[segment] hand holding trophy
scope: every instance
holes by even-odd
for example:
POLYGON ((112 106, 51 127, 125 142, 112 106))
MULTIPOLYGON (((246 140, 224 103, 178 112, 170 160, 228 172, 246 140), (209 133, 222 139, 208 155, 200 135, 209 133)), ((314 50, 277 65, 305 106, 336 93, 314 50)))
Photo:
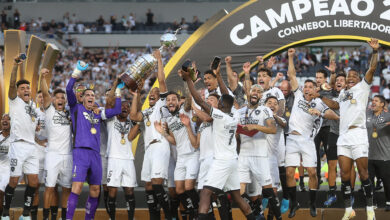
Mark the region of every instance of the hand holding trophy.
MULTIPOLYGON (((120 78, 125 83, 126 87, 132 91, 135 91, 138 87, 142 80, 148 78, 157 65, 158 59, 160 57, 156 57, 151 54, 145 54, 139 57, 138 57, 136 61, 124 72, 120 78)), ((177 39, 176 35, 180 28, 175 31, 174 35, 171 33, 167 33, 161 36, 160 40, 161 46, 159 49, 161 53, 165 49, 174 48, 176 45, 177 39)))

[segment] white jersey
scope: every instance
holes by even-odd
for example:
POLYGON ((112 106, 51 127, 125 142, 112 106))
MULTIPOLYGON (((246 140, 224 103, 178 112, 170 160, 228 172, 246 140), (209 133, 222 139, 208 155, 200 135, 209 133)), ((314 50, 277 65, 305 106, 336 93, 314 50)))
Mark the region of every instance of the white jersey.
POLYGON ((38 122, 40 126, 40 130, 37 132, 36 133, 36 137, 40 140, 46 140, 48 135, 47 133, 46 124, 46 113, 39 108, 36 108, 36 112, 38 116, 38 122))
MULTIPOLYGON (((222 96, 222 94, 220 90, 220 89, 219 85, 215 90, 209 91, 206 89, 205 92, 205 98, 207 99, 209 95, 210 94, 215 93, 219 95, 220 96, 222 96)), ((233 93, 230 89, 228 89, 229 95, 233 97, 235 97, 233 93)))
MULTIPOLYGON (((107 154, 107 144, 108 138, 107 125, 106 118, 102 118, 101 122, 100 123, 100 153, 101 157, 107 157, 106 152, 107 154)), ((105 108, 103 107, 99 107, 100 111, 105 111, 105 108)))
POLYGON ((189 113, 185 112, 183 108, 180 108, 179 112, 175 115, 171 115, 166 118, 166 120, 169 130, 172 132, 176 142, 177 155, 179 156, 187 154, 190 154, 194 152, 198 152, 199 154, 198 150, 193 147, 190 141, 188 133, 186 128, 179 118, 179 114, 186 114, 190 119, 190 121, 192 117, 191 110, 189 113))
POLYGON ((340 136, 338 140, 338 145, 345 145, 361 143, 362 144, 368 144, 368 139, 367 135, 360 137, 354 137, 354 140, 348 140, 351 138, 346 138, 342 137, 348 132, 350 126, 354 126, 361 129, 366 130, 366 112, 370 90, 370 86, 364 78, 363 80, 350 89, 348 90, 345 89, 340 92, 338 99, 340 115, 340 130, 339 132, 340 136))
POLYGON ((8 154, 10 143, 10 139, 8 135, 8 137, 4 137, 1 133, 0 136, 0 166, 9 166, 9 161, 8 154))
POLYGON ((232 113, 228 114, 223 112, 220 110, 215 108, 211 108, 210 114, 213 119, 213 123, 212 127, 214 140, 214 158, 224 160, 231 160, 237 158, 237 150, 236 152, 237 145, 235 136, 237 128, 237 125, 239 121, 239 115, 232 113))
POLYGON ((169 110, 165 107, 166 103, 166 98, 167 94, 166 93, 164 94, 160 94, 160 99, 156 102, 154 106, 142 111, 145 128, 144 137, 144 144, 146 149, 149 146, 151 142, 155 140, 157 141, 161 141, 167 144, 168 144, 167 140, 155 129, 154 122, 157 121, 159 122, 165 116, 169 115, 169 110))
POLYGON ((260 104, 263 105, 265 104, 265 100, 269 97, 271 96, 275 96, 276 97, 278 101, 283 100, 285 100, 284 96, 282 92, 279 88, 275 87, 272 87, 267 90, 263 92, 262 97, 260 100, 260 104))
MULTIPOLYGON (((265 133, 259 131, 252 137, 242 134, 240 134, 241 143, 240 148, 240 155, 245 156, 258 156, 267 157, 267 142, 265 133)), ((266 120, 273 119, 273 114, 270 108, 263 106, 259 106, 255 109, 251 109, 246 106, 238 110, 240 122, 241 125, 254 124, 264 126, 266 125, 266 120)))
POLYGON ((70 114, 68 111, 59 111, 55 110, 54 106, 50 105, 47 109, 45 113, 45 122, 47 133, 47 140, 48 138, 47 148, 46 148, 48 152, 54 152, 65 155, 70 154, 72 150, 71 146, 72 142, 71 140, 72 138, 70 114))
POLYGON ((120 122, 117 118, 118 117, 113 117, 113 118, 107 121, 108 140, 107 145, 107 154, 108 158, 126 159, 130 159, 133 160, 134 158, 132 151, 132 142, 128 140, 128 134, 130 130, 132 127, 132 123, 129 119, 124 122, 120 122), (120 142, 124 139, 125 143, 123 144, 120 142))
POLYGON ((212 123, 208 122, 203 122, 200 126, 198 132, 200 135, 200 144, 199 142, 200 155, 199 159, 201 160, 206 158, 213 157, 214 155, 214 142, 212 127, 212 123))
MULTIPOLYGON (((284 137, 284 129, 277 123, 276 122, 277 133, 275 134, 268 134, 266 135, 267 141, 268 151, 270 154, 278 156, 279 148, 279 143, 280 141, 284 141, 284 138, 282 138, 282 134, 284 137)), ((287 122, 284 118, 280 117, 279 117, 284 123, 288 123, 287 122)))
POLYGON ((11 120, 10 143, 20 140, 23 140, 32 144, 35 144, 35 130, 38 123, 38 116, 35 110, 34 104, 31 100, 27 103, 17 96, 14 100, 9 99, 9 112, 11 120))
POLYGON ((290 117, 289 122, 289 133, 295 131, 304 136, 309 137, 313 140, 321 127, 322 123, 322 118, 317 116, 311 115, 308 110, 312 108, 319 110, 323 114, 328 108, 321 100, 317 98, 313 99, 309 102, 305 100, 304 96, 301 90, 297 89, 294 93, 295 98, 290 117))

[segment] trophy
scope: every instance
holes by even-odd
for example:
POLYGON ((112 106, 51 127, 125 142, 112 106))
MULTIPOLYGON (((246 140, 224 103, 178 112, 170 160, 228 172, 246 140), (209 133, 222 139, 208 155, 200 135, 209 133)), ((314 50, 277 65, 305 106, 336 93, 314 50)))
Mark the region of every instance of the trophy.
MULTIPOLYGON (((152 72, 156 67, 157 63, 157 59, 151 54, 146 54, 137 58, 137 59, 124 73, 121 77, 121 79, 125 84, 128 89, 135 91, 138 87, 142 80, 148 78, 152 72)), ((161 36, 160 41, 161 46, 159 49, 161 53, 165 48, 173 48, 176 46, 177 38, 176 36, 180 28, 173 33, 167 33, 161 36)))

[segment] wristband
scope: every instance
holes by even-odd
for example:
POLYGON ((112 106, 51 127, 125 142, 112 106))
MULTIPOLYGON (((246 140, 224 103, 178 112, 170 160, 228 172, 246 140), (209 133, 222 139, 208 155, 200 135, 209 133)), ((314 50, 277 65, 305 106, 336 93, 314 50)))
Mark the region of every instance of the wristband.
POLYGON ((116 97, 121 97, 121 89, 117 87, 115 90, 115 93, 116 97))

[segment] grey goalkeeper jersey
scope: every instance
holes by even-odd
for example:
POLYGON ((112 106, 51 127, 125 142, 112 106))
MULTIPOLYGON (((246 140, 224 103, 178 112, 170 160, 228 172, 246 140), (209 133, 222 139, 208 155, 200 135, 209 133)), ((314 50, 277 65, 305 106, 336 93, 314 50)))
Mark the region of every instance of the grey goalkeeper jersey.
POLYGON ((368 110, 367 113, 366 125, 367 127, 369 143, 369 154, 368 159, 373 160, 390 160, 390 125, 386 125, 386 123, 390 122, 390 112, 383 112, 378 116, 375 115, 372 110, 368 110), (376 139, 373 134, 373 133, 378 133, 376 139))

